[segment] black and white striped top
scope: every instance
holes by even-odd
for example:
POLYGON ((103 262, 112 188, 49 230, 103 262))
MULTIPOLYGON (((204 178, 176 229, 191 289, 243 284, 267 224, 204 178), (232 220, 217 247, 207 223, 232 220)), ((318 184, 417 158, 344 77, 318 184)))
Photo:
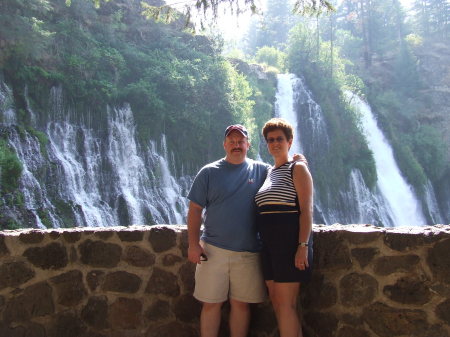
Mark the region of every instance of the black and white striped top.
POLYGON ((295 213, 299 211, 297 195, 293 181, 292 174, 295 163, 288 162, 278 167, 270 169, 265 181, 255 196, 255 200, 260 214, 275 213, 295 213))

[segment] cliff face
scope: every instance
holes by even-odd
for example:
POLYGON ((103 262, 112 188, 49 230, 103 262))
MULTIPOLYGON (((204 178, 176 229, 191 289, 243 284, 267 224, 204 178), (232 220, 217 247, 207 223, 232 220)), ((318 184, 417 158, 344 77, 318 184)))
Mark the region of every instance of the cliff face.
POLYGON ((450 150, 450 63, 449 59, 450 51, 450 47, 443 43, 427 43, 417 48, 415 52, 419 60, 419 72, 424 81, 425 88, 422 92, 429 100, 428 109, 423 114, 423 121, 431 123, 443 131, 444 138, 448 153, 450 150))

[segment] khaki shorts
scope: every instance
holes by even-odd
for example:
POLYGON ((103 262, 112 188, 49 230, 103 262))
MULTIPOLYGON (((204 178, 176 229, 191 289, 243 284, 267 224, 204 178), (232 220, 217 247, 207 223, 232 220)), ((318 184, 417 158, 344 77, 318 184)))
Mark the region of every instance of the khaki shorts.
POLYGON ((229 298, 247 303, 257 303, 264 302, 267 296, 266 289, 262 274, 260 255, 259 253, 245 252, 237 252, 224 249, 202 242, 203 247, 208 258, 208 261, 202 261, 201 264, 197 264, 195 276, 195 284, 194 297, 202 302, 211 303, 220 303, 225 301, 229 298))

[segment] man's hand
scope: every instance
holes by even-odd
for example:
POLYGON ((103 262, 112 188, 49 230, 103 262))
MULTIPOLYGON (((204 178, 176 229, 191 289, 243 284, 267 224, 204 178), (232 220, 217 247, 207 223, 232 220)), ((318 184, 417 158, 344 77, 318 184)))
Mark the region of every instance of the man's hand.
POLYGON ((308 162, 306 158, 303 154, 294 154, 293 157, 293 161, 299 162, 303 162, 304 163, 308 166, 308 162))
POLYGON ((204 254, 204 250, 203 249, 199 243, 191 245, 189 245, 188 252, 188 260, 193 263, 196 263, 201 264, 201 255, 204 254))

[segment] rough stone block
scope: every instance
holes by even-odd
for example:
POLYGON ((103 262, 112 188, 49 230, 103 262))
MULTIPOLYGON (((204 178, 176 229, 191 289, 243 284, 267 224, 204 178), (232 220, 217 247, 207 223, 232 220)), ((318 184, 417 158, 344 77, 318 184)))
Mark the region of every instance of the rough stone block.
POLYGON ((45 237, 45 233, 41 231, 35 230, 31 230, 31 231, 23 233, 22 232, 19 236, 19 240, 23 243, 30 244, 36 244, 42 242, 45 237))
POLYGON ((117 234, 121 241, 128 242, 133 242, 142 241, 144 234, 141 230, 121 230, 123 231, 118 231, 117 234))
POLYGON ((42 247, 38 247, 28 248, 23 254, 32 264, 42 269, 57 269, 64 268, 68 263, 68 256, 66 248, 58 243, 54 242, 42 247))
POLYGON ((374 270, 376 274, 382 276, 389 275, 396 272, 412 272, 416 267, 420 260, 419 256, 415 255, 407 255, 403 256, 384 256, 376 259, 374 263, 374 270))
POLYGON ((171 318, 172 316, 170 305, 167 301, 160 300, 156 300, 147 310, 145 314, 145 317, 150 321, 162 321, 168 318, 171 318))
POLYGON ((101 241, 92 241, 88 239, 81 244, 80 243, 79 249, 81 257, 81 263, 89 265, 93 267, 98 267, 109 268, 117 266, 120 260, 122 252, 122 248, 118 245, 110 243, 106 243, 101 241))
POLYGON ((199 319, 200 316, 201 306, 200 302, 194 298, 191 294, 187 294, 177 297, 174 301, 173 307, 173 311, 177 319, 177 320, 185 322, 192 322, 199 319))
POLYGON ((430 268, 432 272, 436 279, 443 282, 443 283, 450 284, 450 257, 449 259, 450 251, 450 239, 447 239, 437 243, 433 247, 428 250, 428 254, 427 261, 430 268))
POLYGON ((338 320, 336 316, 332 313, 328 312, 324 313, 320 312, 309 312, 304 315, 304 322, 306 323, 307 327, 314 331, 315 336, 326 337, 333 337, 337 329, 338 325, 338 320))
POLYGON ((141 278, 136 275, 123 271, 118 271, 107 274, 103 283, 102 288, 103 291, 108 291, 126 293, 136 293, 139 289, 142 282, 141 278))
POLYGON ((175 264, 180 262, 184 260, 179 256, 172 254, 167 254, 163 256, 162 261, 163 265, 166 266, 170 266, 175 265, 175 264))
POLYGON ((449 326, 450 326, 450 299, 447 299, 439 304, 436 308, 436 312, 435 310, 437 317, 438 317, 449 326))
POLYGON ((89 298, 88 303, 84 307, 81 312, 81 317, 85 323, 94 328, 99 330, 109 328, 108 317, 108 302, 106 296, 97 296, 89 298))
POLYGON ((50 281, 54 286, 56 293, 56 298, 57 303, 66 306, 75 306, 79 304, 85 297, 87 293, 82 281, 83 276, 81 272, 77 270, 74 270, 51 278, 50 281))
POLYGON ((382 337, 390 337, 417 334, 421 336, 425 333, 429 326, 426 319, 426 313, 421 310, 415 310, 394 308, 380 302, 376 302, 363 309, 363 318, 370 328, 372 330, 378 335, 382 337))
POLYGON ((57 315, 56 316, 51 327, 49 329, 49 333, 48 337, 79 337, 86 333, 87 329, 85 325, 81 320, 76 314, 72 312, 66 311, 67 312, 62 312, 57 315))
POLYGON ((363 306, 371 303, 378 291, 378 283, 376 279, 371 276, 367 274, 352 273, 347 275, 342 278, 339 285, 340 291, 340 299, 342 304, 346 306, 356 307, 357 306, 363 306))
POLYGON ((150 230, 149 238, 149 242, 150 242, 155 252, 162 252, 168 250, 172 248, 176 245, 176 233, 173 229, 165 227, 153 226, 150 230))
POLYGON ((349 249, 341 240, 337 241, 336 235, 332 235, 333 233, 328 232, 324 233, 320 237, 316 236, 314 243, 314 268, 320 270, 325 270, 329 271, 350 269, 352 265, 349 249))
POLYGON ((52 298, 52 289, 45 281, 28 287, 19 295, 11 298, 6 304, 3 316, 5 321, 10 322, 28 322, 31 318, 54 314, 55 308, 52 298))
POLYGON ((318 309, 323 309, 331 307, 337 303, 337 290, 335 286, 329 282, 325 282, 325 278, 321 275, 315 272, 313 272, 311 280, 308 284, 302 286, 301 296, 303 300, 302 302, 305 309, 313 308, 317 310, 318 309))
POLYGON ((154 327, 153 326, 149 328, 145 336, 146 337, 175 337, 173 336, 182 337, 198 337, 198 332, 189 326, 188 325, 184 325, 177 321, 173 321, 165 324, 154 327))
POLYGON ((351 252, 352 256, 357 260, 361 267, 362 268, 363 268, 369 264, 373 259, 375 255, 379 254, 379 249, 375 248, 355 248, 351 250, 351 252))
POLYGON ((100 284, 104 280, 104 276, 105 272, 98 270, 93 270, 87 273, 86 279, 88 286, 91 291, 95 291, 100 284))
POLYGON ((110 306, 109 313, 109 321, 111 326, 115 329, 134 329, 138 328, 141 324, 142 310, 142 303, 137 299, 123 298, 119 298, 110 306))
POLYGON ((4 236, 3 234, 0 234, 0 257, 4 256, 9 254, 9 251, 5 243, 4 236))
POLYGON ((337 334, 337 337, 365 337, 370 336, 369 332, 364 330, 348 326, 343 326, 345 327, 340 328, 337 334))
POLYGON ((251 307, 251 312, 250 331, 254 333, 255 336, 260 336, 265 333, 269 333, 276 331, 277 325, 276 317, 270 302, 266 301, 267 302, 255 305, 251 307))
POLYGON ((403 277, 398 280, 394 285, 388 285, 384 287, 383 292, 387 297, 396 302, 404 304, 412 304, 421 305, 427 303, 430 299, 432 295, 429 286, 426 282, 415 277, 403 277))
POLYGON ((136 246, 130 246, 132 247, 127 247, 125 251, 125 256, 124 260, 128 263, 133 266, 140 267, 149 267, 155 264, 156 256, 149 251, 136 246))
POLYGON ((20 325, 14 325, 14 327, 8 326, 6 323, 0 322, 0 336, 5 337, 46 337, 45 328, 41 325, 33 322, 23 323, 20 325))
POLYGON ((62 236, 66 243, 74 243, 78 242, 81 238, 81 232, 77 231, 72 231, 70 232, 63 232, 62 236))
POLYGON ((10 263, 5 263, 0 266, 0 290, 1 290, 7 287, 16 287, 26 282, 31 279, 35 276, 35 272, 30 268, 23 262, 12 262, 10 263))
POLYGON ((163 294, 168 296, 175 297, 180 295, 180 288, 177 282, 177 277, 170 272, 161 269, 156 267, 154 267, 152 275, 147 285, 146 289, 146 293, 163 294))
POLYGON ((192 293, 193 293, 195 285, 195 274, 196 264, 189 262, 187 262, 181 266, 179 270, 179 276, 183 286, 185 292, 192 293))

